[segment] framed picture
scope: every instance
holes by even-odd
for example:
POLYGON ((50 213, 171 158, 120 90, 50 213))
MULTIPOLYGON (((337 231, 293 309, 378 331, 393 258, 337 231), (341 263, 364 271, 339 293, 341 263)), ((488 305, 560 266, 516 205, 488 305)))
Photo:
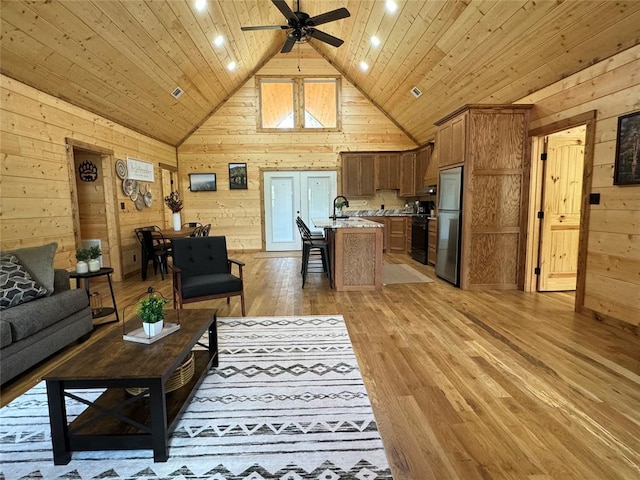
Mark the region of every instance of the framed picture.
POLYGON ((640 184, 640 111, 618 117, 618 123, 616 149, 614 171, 614 185, 623 185, 640 184))
POLYGON ((247 168, 246 163, 229 163, 229 189, 247 189, 247 168))
POLYGON ((195 174, 189 174, 190 185, 189 189, 193 192, 200 191, 216 191, 216 173, 197 173, 195 174))

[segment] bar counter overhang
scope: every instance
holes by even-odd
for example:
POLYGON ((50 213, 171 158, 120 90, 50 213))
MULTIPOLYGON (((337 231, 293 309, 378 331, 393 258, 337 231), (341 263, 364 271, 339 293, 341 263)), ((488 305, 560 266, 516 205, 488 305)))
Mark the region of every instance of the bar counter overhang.
POLYGON ((382 286, 383 240, 384 227, 382 224, 357 217, 348 217, 341 219, 323 218, 311 220, 316 227, 324 229, 326 238, 329 244, 330 262, 331 262, 334 288, 338 291, 380 290, 382 286))

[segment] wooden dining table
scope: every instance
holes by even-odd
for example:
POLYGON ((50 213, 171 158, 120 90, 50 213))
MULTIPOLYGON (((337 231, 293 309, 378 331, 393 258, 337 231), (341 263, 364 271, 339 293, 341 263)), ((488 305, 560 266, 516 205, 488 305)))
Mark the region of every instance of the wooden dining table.
POLYGON ((180 230, 176 230, 178 231, 172 229, 160 230, 160 232, 165 239, 169 239, 178 238, 188 237, 192 234, 196 227, 184 227, 180 230))

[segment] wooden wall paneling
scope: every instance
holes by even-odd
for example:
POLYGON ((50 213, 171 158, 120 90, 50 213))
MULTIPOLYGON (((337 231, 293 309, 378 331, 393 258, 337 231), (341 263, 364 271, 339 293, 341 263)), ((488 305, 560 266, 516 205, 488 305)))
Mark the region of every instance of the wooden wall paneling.
POLYGON ((576 310, 593 316, 601 320, 630 326, 638 331, 640 297, 629 292, 640 290, 640 277, 637 273, 625 276, 626 271, 640 260, 640 251, 635 244, 640 243, 640 237, 633 233, 620 232, 619 219, 625 216, 612 215, 613 221, 603 222, 601 216, 596 227, 591 217, 605 211, 629 212, 630 217, 637 218, 639 210, 635 187, 625 188, 613 185, 613 167, 618 116, 640 109, 640 79, 627 73, 640 68, 640 46, 636 46, 567 78, 562 81, 522 98, 519 102, 536 102, 532 119, 533 133, 540 134, 560 123, 563 128, 577 116, 585 116, 582 123, 587 123, 587 147, 585 151, 585 164, 581 226, 578 266, 578 281, 576 295, 576 310), (589 193, 600 193, 600 205, 588 205, 589 193), (615 92, 608 88, 610 81, 616 81, 615 92), (617 266, 609 270, 603 270, 601 265, 617 266), (574 91, 577 99, 573 101, 574 91))
MULTIPOLYGON (((379 151, 400 151, 416 147, 414 143, 350 83, 343 78, 341 83, 342 105, 348 108, 355 108, 352 115, 343 115, 341 132, 295 132, 257 133, 255 117, 256 100, 254 82, 250 80, 178 147, 180 188, 185 198, 184 217, 196 216, 204 223, 211 223, 219 233, 227 236, 230 250, 261 250, 263 243, 263 214, 261 210, 260 169, 294 169, 306 168, 341 169, 340 154, 379 151), (199 196, 187 190, 188 173, 206 170, 218 174, 218 191, 199 196), (229 162, 246 162, 248 167, 249 189, 242 191, 228 191, 227 172, 229 162), (194 202, 196 198, 204 198, 204 203, 194 202)), ((309 45, 300 45, 301 63, 295 55, 277 55, 258 72, 259 76, 307 75, 334 76, 340 74, 309 45)), ((379 203, 386 203, 389 196, 387 191, 378 194, 371 192, 370 197, 358 200, 358 208, 379 208, 379 203)), ((374 162, 371 156, 369 173, 374 174, 374 162)), ((402 200, 394 199, 400 207, 402 200)))
MULTIPOLYGON (((176 159, 174 148, 107 120, 4 76, 0 76, 0 93, 2 100, 0 120, 0 151, 3 156, 2 188, 0 195, 3 207, 2 233, 0 243, 1 248, 13 248, 38 245, 55 240, 59 245, 54 263, 59 268, 72 268, 75 263, 76 244, 79 239, 79 226, 74 224, 75 213, 72 208, 75 189, 73 161, 66 158, 72 154, 64 148, 68 137, 72 137, 78 146, 101 153, 113 151, 118 158, 129 156, 159 160, 175 165, 176 159), (11 215, 12 205, 22 204, 27 196, 38 200, 32 221, 27 220, 30 209, 21 208, 20 215, 11 215), (46 188, 39 188, 37 194, 30 195, 41 182, 45 182, 46 188)), ((132 235, 132 228, 139 223, 133 218, 130 222, 127 212, 118 210, 115 233, 120 226, 132 235)), ((133 205, 119 190, 112 195, 118 197, 113 209, 122 201, 133 205)), ((118 243, 108 239, 110 252, 116 258, 118 243)), ((115 173, 112 166, 104 171, 106 180, 115 173)), ((157 202, 153 204, 160 213, 163 204, 157 202)))

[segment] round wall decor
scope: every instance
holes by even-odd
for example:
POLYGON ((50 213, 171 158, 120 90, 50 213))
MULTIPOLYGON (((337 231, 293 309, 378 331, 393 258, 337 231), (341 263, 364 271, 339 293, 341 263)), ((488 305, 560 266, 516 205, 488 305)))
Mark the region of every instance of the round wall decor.
POLYGON ((122 159, 117 159, 116 162, 115 166, 116 172, 119 178, 123 180, 127 178, 128 174, 128 172, 126 164, 122 159))

